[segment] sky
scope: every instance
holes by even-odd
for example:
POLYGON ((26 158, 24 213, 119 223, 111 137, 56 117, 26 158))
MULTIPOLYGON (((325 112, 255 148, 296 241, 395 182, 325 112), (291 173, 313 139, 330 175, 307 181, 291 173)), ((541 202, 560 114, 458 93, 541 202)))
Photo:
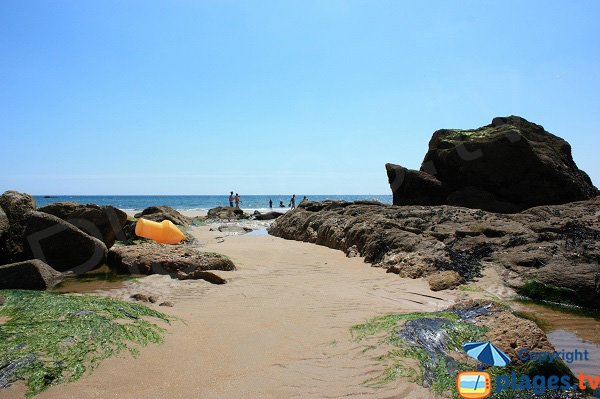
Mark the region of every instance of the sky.
POLYGON ((304 193, 309 194, 391 194, 384 167, 387 161, 418 170, 433 131, 443 128, 474 128, 489 124, 494 116, 519 115, 570 141, 577 166, 588 172, 596 185, 600 184, 600 164, 597 160, 600 118, 600 1, 569 1, 333 1, 165 1, 94 0, 52 1, 4 0, 0 2, 0 191, 11 189, 37 194, 219 194, 234 191, 246 194, 304 193))

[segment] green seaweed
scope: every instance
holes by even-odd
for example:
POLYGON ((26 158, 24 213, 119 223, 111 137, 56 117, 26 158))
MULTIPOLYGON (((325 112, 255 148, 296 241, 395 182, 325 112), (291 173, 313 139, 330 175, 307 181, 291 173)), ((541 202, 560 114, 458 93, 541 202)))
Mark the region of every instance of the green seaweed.
POLYGON ((139 304, 130 303, 110 298, 85 295, 58 294, 45 292, 14 290, 2 290, 0 293, 6 297, 6 302, 0 309, 0 315, 8 319, 0 327, 0 367, 32 354, 35 356, 35 361, 17 371, 13 378, 25 380, 28 387, 28 397, 38 394, 53 385, 77 380, 88 370, 95 368, 100 361, 126 349, 133 355, 137 355, 139 347, 152 343, 162 343, 165 329, 144 319, 149 318, 169 322, 170 318, 166 315, 139 304))
POLYGON ((532 299, 571 305, 575 305, 590 306, 586 302, 575 290, 567 288, 554 286, 543 283, 537 280, 529 280, 518 290, 518 294, 532 299))
MULTIPOLYGON (((363 384, 367 386, 380 386, 391 382, 400 377, 408 377, 418 383, 422 382, 425 368, 433 366, 435 370, 434 377, 430 387, 433 392, 439 394, 455 391, 456 377, 449 372, 446 360, 441 358, 435 362, 424 349, 406 342, 399 334, 401 327, 400 322, 425 318, 443 318, 451 322, 443 328, 447 332, 449 339, 449 349, 457 351, 461 350, 463 342, 476 341, 482 338, 488 329, 460 320, 456 313, 448 312, 391 314, 376 317, 351 328, 351 333, 355 340, 359 341, 371 336, 383 333, 384 336, 380 343, 390 346, 390 350, 385 354, 379 357, 378 360, 387 364, 381 375, 368 379, 363 384), (420 367, 416 370, 405 365, 408 359, 415 359, 420 367)), ((465 364, 459 364, 460 370, 465 371, 471 368, 465 364)))

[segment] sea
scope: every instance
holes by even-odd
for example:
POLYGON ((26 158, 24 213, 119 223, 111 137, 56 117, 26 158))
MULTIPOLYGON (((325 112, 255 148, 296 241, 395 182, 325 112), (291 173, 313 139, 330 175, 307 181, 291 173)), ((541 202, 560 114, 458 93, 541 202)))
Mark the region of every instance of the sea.
MULTIPOLYGON (((34 196, 38 207, 58 202, 75 202, 83 204, 111 205, 128 212, 140 211, 150 206, 163 205, 169 206, 180 211, 206 211, 217 206, 229 206, 227 193, 226 195, 96 195, 92 196, 70 195, 47 196, 41 195, 34 196)), ((265 211, 269 209, 269 200, 273 200, 273 209, 289 209, 291 195, 272 194, 274 195, 245 195, 240 196, 241 201, 240 205, 241 209, 265 211), (280 202, 284 204, 284 208, 279 208, 280 202)), ((366 200, 373 200, 388 204, 392 204, 392 195, 305 195, 310 201, 337 200, 351 201, 366 200)), ((304 195, 296 195, 296 205, 301 202, 304 195)))

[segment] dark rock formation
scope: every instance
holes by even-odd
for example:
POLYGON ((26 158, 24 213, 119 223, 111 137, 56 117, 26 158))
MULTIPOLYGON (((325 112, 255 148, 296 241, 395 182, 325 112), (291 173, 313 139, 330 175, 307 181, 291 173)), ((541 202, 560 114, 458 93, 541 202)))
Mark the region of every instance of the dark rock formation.
POLYGON ((21 254, 25 251, 23 236, 25 231, 24 218, 28 212, 35 210, 35 202, 32 196, 14 191, 6 191, 0 198, 0 209, 4 211, 5 217, 0 216, 0 222, 3 231, 0 237, 0 264, 5 264, 25 260, 21 254))
POLYGON ((58 272, 45 263, 36 259, 0 266, 0 289, 24 289, 41 290, 53 287, 60 282, 64 278, 64 274, 58 272))
POLYGON ((249 216, 245 215, 242 209, 233 207, 216 207, 218 208, 213 208, 208 211, 207 218, 210 219, 220 219, 224 220, 243 219, 249 216))
POLYGON ((188 247, 156 244, 152 243, 143 243, 138 245, 124 246, 115 246, 109 251, 108 262, 110 266, 132 274, 166 274, 179 279, 205 279, 212 282, 222 283, 220 277, 199 272, 210 270, 228 271, 235 270, 235 266, 229 258, 220 255, 211 253, 204 253, 188 247))
POLYGON ((572 157, 570 145, 564 140, 545 131, 543 127, 516 116, 494 118, 491 124, 474 130, 457 130, 443 129, 435 132, 429 144, 429 149, 419 171, 409 170, 397 165, 387 164, 386 169, 396 205, 454 205, 505 213, 515 213, 538 205, 555 205, 590 199, 600 194, 586 173, 578 169, 572 157))
POLYGON ((485 264, 496 264, 506 285, 520 289, 531 279, 550 286, 562 288, 575 302, 591 307, 600 307, 600 197, 591 200, 562 205, 537 207, 518 214, 506 215, 465 208, 446 206, 427 207, 415 206, 400 207, 368 202, 307 202, 277 219, 269 229, 270 234, 284 238, 310 242, 347 252, 351 248, 365 257, 365 261, 406 277, 416 278, 428 276, 438 271, 455 271, 467 280, 477 278, 485 264))
POLYGON ((284 214, 285 213, 275 211, 271 211, 263 214, 259 213, 254 215, 254 219, 257 220, 272 220, 276 219, 284 214))
POLYGON ((161 222, 164 220, 168 220, 177 225, 185 226, 191 224, 191 219, 183 215, 176 210, 168 206, 152 206, 145 209, 141 212, 134 215, 136 219, 137 218, 142 218, 153 221, 157 222, 161 222))
POLYGON ((25 214, 36 209, 35 201, 31 195, 17 192, 15 191, 6 191, 0 198, 0 206, 6 214, 9 220, 18 220, 25 214))
POLYGON ((112 247, 116 239, 123 240, 124 238, 121 233, 122 229, 127 221, 127 214, 120 210, 111 206, 100 206, 92 204, 88 204, 84 205, 72 202, 59 202, 40 208, 39 211, 54 215, 76 226, 86 233, 103 241, 108 248, 112 247))
POLYGON ((32 259, 39 259, 59 271, 72 271, 76 273, 86 272, 103 264, 106 258, 107 248, 102 242, 88 235, 73 225, 59 218, 49 214, 35 211, 35 202, 31 196, 13 191, 7 191, 0 198, 0 204, 6 215, 9 225, 7 230, 3 227, 4 231, 0 238, 0 263, 5 264, 19 262, 32 259))
POLYGON ((73 225, 55 216, 41 212, 34 211, 26 213, 24 221, 25 229, 24 235, 25 245, 25 254, 28 259, 40 259, 59 271, 71 271, 77 274, 83 273, 96 268, 104 264, 106 259, 107 249, 103 242, 88 235, 73 225))

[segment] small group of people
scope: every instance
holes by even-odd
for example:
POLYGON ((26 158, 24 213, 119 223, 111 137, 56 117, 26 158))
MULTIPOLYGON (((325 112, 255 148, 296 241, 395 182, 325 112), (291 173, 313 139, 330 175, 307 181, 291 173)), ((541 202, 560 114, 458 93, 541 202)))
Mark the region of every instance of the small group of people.
MULTIPOLYGON (((291 209, 295 209, 296 207, 296 195, 294 194, 291 198, 288 207, 290 207, 291 209)), ((280 201, 279 206, 280 208, 284 208, 286 207, 283 202, 284 201, 280 201)), ((269 208, 273 208, 273 202, 271 198, 269 201, 269 208)), ((308 201, 308 197, 304 196, 302 202, 307 201, 308 201)))
POLYGON ((240 198, 239 194, 237 192, 234 196, 233 190, 230 194, 229 199, 229 205, 230 207, 234 207, 234 201, 235 203, 235 207, 238 208, 241 201, 240 198))
MULTIPOLYGON (((232 191, 229 196, 229 207, 241 208, 240 207, 241 200, 239 194, 232 191)), ((288 206, 292 209, 296 209, 296 195, 294 194, 291 198, 288 206)), ((281 209, 286 207, 283 201, 280 201, 279 206, 281 209)), ((269 208, 273 209, 273 202, 271 198, 269 201, 269 208)), ((308 201, 308 197, 304 196, 301 202, 308 201)))

